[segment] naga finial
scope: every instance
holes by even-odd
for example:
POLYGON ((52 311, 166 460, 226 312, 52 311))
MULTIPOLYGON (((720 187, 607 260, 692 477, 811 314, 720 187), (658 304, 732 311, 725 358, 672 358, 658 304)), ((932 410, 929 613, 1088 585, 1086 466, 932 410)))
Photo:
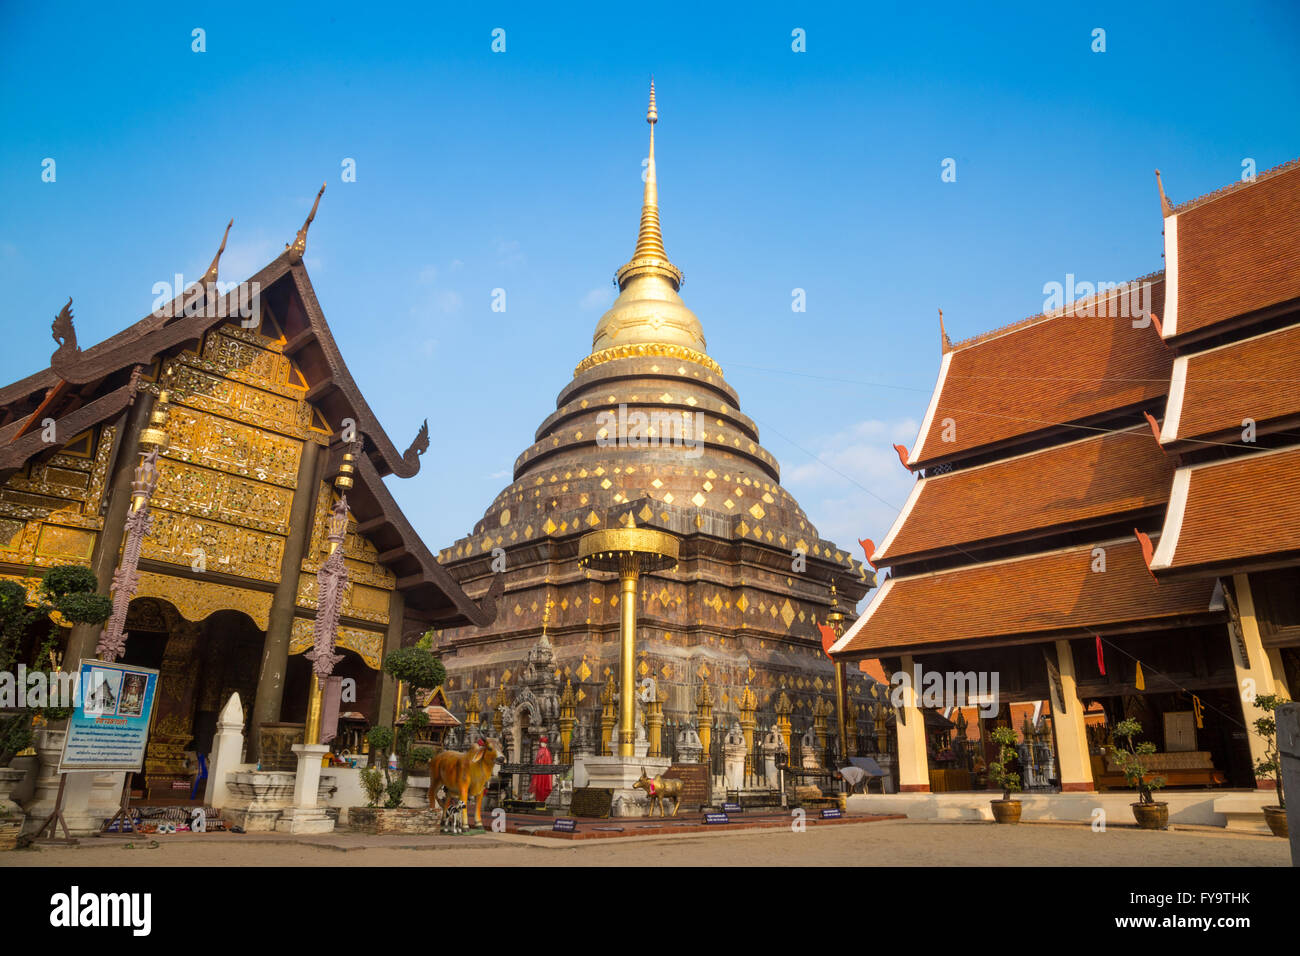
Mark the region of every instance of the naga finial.
POLYGON ((287 244, 286 249, 290 254, 290 259, 293 264, 300 262, 305 251, 306 241, 308 230, 316 214, 321 197, 327 184, 323 182, 308 216, 292 244, 287 244))
POLYGON ((1173 211, 1173 206, 1164 191, 1160 172, 1157 168, 1155 172, 1161 203, 1163 216, 1167 217, 1171 215, 1173 211))
POLYGON ((68 301, 56 316, 51 326, 52 336, 59 345, 56 353, 76 353, 78 349, 72 310, 72 297, 68 301))
POLYGON ((229 220, 219 247, 210 265, 204 275, 200 284, 205 288, 217 282, 219 262, 225 248, 229 233, 233 225, 233 218, 229 220))

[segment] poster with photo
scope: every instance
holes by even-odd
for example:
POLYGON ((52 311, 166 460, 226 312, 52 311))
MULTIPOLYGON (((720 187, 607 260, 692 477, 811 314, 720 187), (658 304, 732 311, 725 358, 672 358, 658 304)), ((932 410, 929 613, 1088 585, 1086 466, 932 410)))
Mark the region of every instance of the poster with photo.
POLYGON ((143 766, 159 673, 154 669, 91 659, 80 662, 77 704, 69 721, 59 771, 108 770, 140 771, 143 766))

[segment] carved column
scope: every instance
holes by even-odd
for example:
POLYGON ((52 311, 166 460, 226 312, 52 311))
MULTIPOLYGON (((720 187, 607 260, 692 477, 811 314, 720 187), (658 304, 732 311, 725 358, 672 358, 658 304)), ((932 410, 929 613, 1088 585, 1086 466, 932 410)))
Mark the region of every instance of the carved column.
POLYGON ((566 680, 565 690, 560 700, 559 721, 563 763, 571 763, 571 756, 572 734, 575 721, 576 707, 576 697, 573 691, 571 680, 566 680))
POLYGON ((777 716, 777 727, 784 744, 785 752, 788 756, 791 752, 791 738, 792 734, 791 715, 793 709, 792 704, 785 690, 782 690, 775 708, 777 716))
POLYGON ((602 705, 600 753, 604 755, 612 755, 614 740, 612 736, 613 729, 617 721, 617 713, 614 700, 615 694, 613 673, 608 676, 607 682, 600 696, 600 701, 602 705))
POLYGON ((757 705, 757 700, 747 681, 742 693, 740 703, 740 721, 746 749, 745 762, 746 773, 755 773, 755 768, 753 762, 754 731, 756 726, 755 713, 757 705))
POLYGON ((280 579, 272 600, 251 722, 252 737, 260 755, 260 725, 279 722, 284 688, 288 654, 302 558, 311 538, 311 528, 319 486, 317 472, 320 448, 314 441, 309 440, 304 443, 299 465, 296 485, 290 509, 290 528, 281 564, 280 579))
POLYGON ((646 722, 649 747, 648 755, 656 757, 663 755, 662 740, 663 715, 662 708, 666 695, 656 687, 653 699, 646 701, 646 722))
MULTIPOLYGON (((141 433, 147 425, 154 402, 154 395, 139 391, 130 409, 120 417, 111 475, 105 490, 107 506, 103 513, 104 524, 96 538, 90 565, 99 583, 99 593, 108 596, 124 538, 126 516, 131 504, 131 487, 135 469, 139 462, 138 450, 141 433)), ((94 656, 94 649, 103 625, 77 624, 71 630, 62 666, 64 670, 75 672, 81 659, 94 656)))
POLYGON ((702 759, 707 765, 711 760, 711 737, 713 702, 707 681, 702 680, 696 699, 698 726, 697 727, 702 746, 703 754, 702 759))
MULTIPOLYGON (((401 646, 404 621, 404 596, 396 588, 390 593, 389 608, 389 621, 384 644, 384 657, 401 646)), ((380 689, 377 724, 381 726, 393 727, 396 711, 396 683, 393 677, 381 668, 380 677, 380 689)))

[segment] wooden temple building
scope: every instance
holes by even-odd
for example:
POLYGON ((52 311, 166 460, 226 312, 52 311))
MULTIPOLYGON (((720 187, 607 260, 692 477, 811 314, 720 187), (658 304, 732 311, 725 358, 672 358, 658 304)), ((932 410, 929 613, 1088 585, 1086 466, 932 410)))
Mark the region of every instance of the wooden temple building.
MULTIPOLYGON (((119 557, 142 431, 155 419, 168 433, 152 507, 153 533, 144 540, 138 589, 129 609, 125 662, 161 668, 162 678, 146 765, 150 788, 165 788, 181 771, 185 751, 208 751, 218 713, 234 691, 245 704, 251 742, 268 725, 304 720, 310 669, 302 654, 311 646, 317 571, 327 552, 326 528, 346 454, 353 468, 344 482, 350 514, 344 546, 349 579, 337 638, 344 659, 334 673, 356 680, 356 700, 342 706, 374 723, 392 720, 394 687, 378 670, 383 653, 433 627, 490 624, 494 613, 492 598, 476 605, 428 551, 387 490, 384 478, 413 476, 428 445, 427 424, 402 453, 366 404, 331 334, 302 260, 314 208, 295 239, 273 262, 229 292, 218 285, 219 250, 204 278, 168 304, 94 347, 78 349, 70 307, 53 324, 58 347, 45 369, 0 390, 0 574, 33 588, 45 567, 73 563, 91 567, 107 595, 119 557), (166 409, 154 409, 161 392, 167 395, 166 409)), ((98 629, 80 625, 68 631, 62 653, 65 669, 94 654, 98 629)))
MULTIPOLYGON (((1107 725, 1135 716, 1159 751, 1151 763, 1173 783, 1252 787, 1262 743, 1253 732, 1253 695, 1300 691, 1300 246, 1300 165, 1292 163, 1175 208, 1161 192, 1166 270, 953 346, 944 332, 938 381, 913 449, 899 452, 918 482, 874 558, 891 573, 831 653, 839 660, 881 659, 886 672, 998 673, 1001 723, 1010 704, 1046 700, 1060 789, 1083 792, 1115 780, 1090 717, 1101 711, 1107 725)), ((901 790, 928 791, 931 764, 915 688, 906 692, 897 725, 901 790)))
MULTIPOLYGON (((834 675, 816 627, 837 610, 852 613, 875 579, 845 548, 824 539, 780 481, 780 467, 708 350, 701 322, 678 295, 684 275, 667 257, 660 225, 654 143, 657 114, 652 87, 650 152, 638 233, 632 258, 615 274, 620 295, 598 322, 589 349, 513 466, 513 479, 490 504, 471 532, 442 551, 439 558, 470 595, 485 595, 493 581, 504 578, 505 594, 493 625, 446 627, 438 638, 455 710, 508 706, 535 731, 553 720, 520 687, 526 666, 538 667, 538 651, 558 690, 571 695, 580 717, 599 718, 601 695, 619 666, 620 589, 617 574, 583 569, 579 563, 579 540, 585 532, 630 524, 669 532, 681 542, 677 568, 644 574, 639 581, 636 637, 636 679, 653 682, 667 720, 695 720, 700 700, 710 698, 715 720, 727 727, 752 694, 761 731, 775 723, 778 711, 787 710, 797 733, 834 706, 834 675), (625 442, 619 428, 639 415, 649 424, 642 437, 625 442), (662 431, 684 421, 684 432, 673 436, 662 431)), ((849 687, 860 711, 870 680, 857 672, 849 687)))

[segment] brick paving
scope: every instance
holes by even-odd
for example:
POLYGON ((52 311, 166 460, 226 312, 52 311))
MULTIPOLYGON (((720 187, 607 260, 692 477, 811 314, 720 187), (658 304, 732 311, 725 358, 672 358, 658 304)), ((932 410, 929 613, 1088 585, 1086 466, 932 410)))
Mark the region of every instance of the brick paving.
POLYGON ((515 833, 423 836, 373 836, 342 831, 327 835, 296 837, 279 834, 181 834, 135 840, 117 837, 84 840, 79 847, 45 847, 0 854, 0 866, 256 866, 263 865, 548 866, 877 865, 922 866, 1004 865, 1009 866, 1290 866, 1288 843, 1272 837, 1229 833, 1213 828, 1177 828, 1162 832, 1141 831, 1129 826, 1112 826, 1102 834, 1085 825, 1045 823, 1003 827, 994 824, 888 820, 851 820, 834 826, 812 825, 804 833, 781 828, 640 835, 574 842, 515 833))

